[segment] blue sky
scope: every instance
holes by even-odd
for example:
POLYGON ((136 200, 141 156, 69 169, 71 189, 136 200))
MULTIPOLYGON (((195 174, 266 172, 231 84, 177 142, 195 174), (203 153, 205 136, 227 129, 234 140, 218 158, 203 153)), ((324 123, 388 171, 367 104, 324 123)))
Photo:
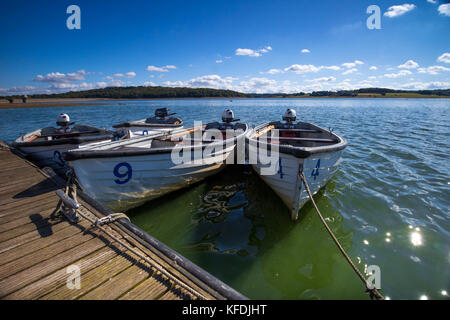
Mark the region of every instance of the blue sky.
POLYGON ((437 0, 401 1, 351 0, 329 1, 264 1, 227 0, 201 1, 151 1, 49 0, 25 1, 0 1, 0 29, 2 43, 0 53, 0 95, 80 90, 110 86, 149 85, 203 87, 230 89, 246 92, 289 92, 351 89, 365 87, 382 87, 412 89, 450 88, 450 2, 437 0), (81 10, 81 30, 69 30, 66 25, 68 5, 77 4, 81 10), (381 29, 367 29, 366 21, 370 15, 365 12, 370 5, 377 5, 381 10, 381 29))

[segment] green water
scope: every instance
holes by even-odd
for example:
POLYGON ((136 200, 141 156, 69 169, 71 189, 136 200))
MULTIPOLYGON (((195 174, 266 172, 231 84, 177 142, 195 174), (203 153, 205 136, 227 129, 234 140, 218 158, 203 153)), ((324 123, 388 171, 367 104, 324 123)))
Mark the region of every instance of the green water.
MULTIPOLYGON (((438 99, 249 99, 228 100, 178 100, 146 101, 112 102, 108 105, 65 108, 0 109, 0 138, 11 141, 21 133, 47 125, 52 125, 57 114, 67 111, 76 122, 107 127, 120 122, 147 117, 157 107, 168 107, 191 125, 194 120, 217 120, 225 108, 231 107, 242 121, 255 125, 266 121, 280 119, 287 106, 296 109, 299 119, 332 128, 348 140, 349 146, 345 149, 339 171, 314 199, 338 238, 362 272, 366 265, 379 265, 381 272, 381 292, 392 299, 418 299, 423 296, 433 299, 448 299, 443 290, 450 292, 450 143, 450 100, 438 99)), ((288 211, 274 193, 248 166, 229 166, 219 174, 196 185, 151 202, 128 213, 135 224, 250 298, 259 299, 368 299, 361 283, 329 237, 310 203, 303 207, 298 221, 292 222, 288 211)))

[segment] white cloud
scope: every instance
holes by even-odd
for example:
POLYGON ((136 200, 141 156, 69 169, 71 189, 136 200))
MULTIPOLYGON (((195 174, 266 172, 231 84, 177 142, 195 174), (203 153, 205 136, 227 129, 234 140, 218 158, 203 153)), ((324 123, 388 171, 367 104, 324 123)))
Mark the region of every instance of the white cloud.
POLYGON ((224 60, 216 60, 215 62, 219 64, 224 62, 222 61, 224 60))
POLYGON ((40 75, 37 75, 33 80, 38 82, 59 83, 64 83, 78 81, 85 80, 85 77, 88 73, 83 70, 78 70, 77 72, 71 73, 63 74, 65 73, 53 72, 48 74, 44 76, 40 75))
POLYGON ((370 70, 374 70, 372 71, 377 70, 377 67, 376 66, 372 66, 371 65, 370 70))
POLYGON ((235 52, 236 55, 245 56, 245 55, 253 57, 258 57, 262 55, 257 51, 255 51, 251 49, 245 49, 238 48, 235 52))
POLYGON ((136 73, 134 72, 128 72, 123 75, 127 78, 132 78, 136 76, 136 73))
POLYGON ((109 87, 115 87, 122 86, 126 83, 122 81, 117 79, 109 82, 105 82, 87 83, 85 82, 77 84, 73 83, 54 83, 47 89, 49 89, 53 92, 54 92, 77 91, 95 89, 109 87))
POLYGON ((150 66, 147 66, 146 70, 152 72, 169 72, 168 68, 169 69, 176 69, 176 66, 172 65, 162 66, 164 67, 157 67, 152 65, 148 65, 150 66))
POLYGON ((132 78, 136 76, 136 73, 134 72, 128 72, 124 74, 122 73, 117 73, 112 76, 107 76, 103 79, 109 80, 113 80, 115 78, 119 78, 123 77, 128 78, 132 78))
POLYGON ((320 66, 308 65, 304 65, 294 64, 284 69, 284 71, 290 71, 294 72, 298 74, 313 72, 317 72, 323 69, 332 70, 340 70, 340 67, 336 66, 320 66))
POLYGON ((390 18, 398 17, 412 10, 416 7, 414 4, 405 4, 401 5, 396 5, 389 7, 387 12, 384 13, 384 16, 386 16, 390 18))
POLYGON ((27 94, 46 93, 51 93, 51 91, 47 89, 39 88, 32 86, 19 86, 21 87, 13 86, 15 87, 5 88, 0 88, 0 93, 3 95, 20 95, 27 94))
POLYGON ((354 62, 347 62, 342 64, 342 66, 343 66, 350 69, 350 68, 354 68, 357 65, 361 65, 365 63, 359 60, 355 60, 354 62))
POLYGON ((180 87, 209 88, 222 89, 226 89, 233 90, 232 83, 234 81, 238 78, 228 77, 223 78, 218 75, 206 75, 204 76, 200 76, 190 80, 186 81, 177 81, 173 82, 169 81, 162 83, 167 86, 180 87))
POLYGON ((443 4, 438 7, 438 10, 440 14, 450 17, 450 3, 445 3, 447 4, 443 4))
POLYGON ((431 75, 436 75, 440 73, 438 72, 445 71, 450 71, 450 68, 448 68, 443 66, 439 66, 435 65, 437 66, 431 66, 424 68, 419 68, 418 71, 420 73, 425 73, 431 75))
POLYGON ((450 63, 450 53, 443 53, 442 55, 438 57, 437 61, 439 62, 450 63))
POLYGON ((308 49, 303 49, 302 48, 301 53, 310 53, 310 50, 308 49))
POLYGON ((283 73, 283 70, 279 69, 271 69, 266 73, 271 74, 283 73))
POLYGON ((257 50, 249 49, 244 49, 240 48, 236 49, 235 54, 235 55, 242 56, 260 57, 263 54, 261 53, 266 53, 272 50, 272 48, 271 46, 267 46, 262 49, 257 50))
POLYGON ((400 88, 410 90, 423 90, 442 89, 448 89, 450 86, 450 82, 444 82, 434 81, 432 82, 413 82, 400 85, 400 88))
POLYGON ((240 82, 239 89, 240 91, 247 92, 253 92, 260 93, 264 92, 271 91, 270 87, 273 87, 276 83, 276 81, 271 79, 263 78, 252 78, 249 80, 240 82))
POLYGON ((427 2, 434 4, 438 3, 437 2, 437 0, 427 0, 427 2))
POLYGON ((343 72, 342 75, 345 75, 353 73, 358 71, 358 69, 354 68, 350 68, 352 69, 349 69, 343 72))
POLYGON ((405 69, 414 69, 418 67, 419 65, 418 63, 412 60, 409 60, 403 64, 398 66, 398 68, 405 69))
POLYGON ((144 85, 145 86, 158 86, 156 83, 150 81, 144 82, 143 86, 144 85))
POLYGON ((294 64, 284 69, 284 71, 290 71, 294 72, 298 74, 303 73, 313 72, 317 72, 321 69, 320 68, 313 65, 304 65, 294 64))
POLYGON ((369 76, 368 79, 373 80, 377 78, 376 76, 369 76))
POLYGON ((328 82, 335 81, 336 79, 335 77, 331 76, 329 77, 323 77, 314 79, 306 80, 304 81, 307 82, 311 82, 315 83, 324 82, 328 82))
POLYGON ((320 69, 324 69, 337 71, 341 69, 339 66, 321 66, 320 69))
POLYGON ((385 74, 384 73, 384 77, 391 78, 395 78, 408 75, 411 74, 412 74, 412 72, 408 70, 402 70, 397 73, 385 74))

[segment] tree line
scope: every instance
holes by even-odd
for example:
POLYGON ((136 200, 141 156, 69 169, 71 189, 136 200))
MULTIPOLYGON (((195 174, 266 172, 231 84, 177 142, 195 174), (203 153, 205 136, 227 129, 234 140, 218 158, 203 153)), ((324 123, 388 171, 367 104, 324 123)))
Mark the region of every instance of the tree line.
MULTIPOLYGON (((365 88, 354 90, 328 91, 315 91, 309 94, 304 92, 294 93, 268 93, 264 94, 250 93, 243 93, 231 90, 227 90, 204 88, 170 87, 152 86, 153 87, 141 86, 135 86, 133 87, 111 87, 81 91, 73 91, 55 94, 36 94, 28 96, 28 98, 35 99, 68 98, 93 98, 116 99, 128 99, 169 98, 204 98, 208 97, 215 98, 272 98, 311 97, 355 97, 361 94, 375 94, 383 96, 387 94, 401 94, 410 93, 422 95, 445 96, 450 96, 450 89, 422 90, 398 90, 383 88, 365 88)), ((13 96, 8 96, 0 97, 5 99, 22 98, 22 96, 17 95, 13 96)))

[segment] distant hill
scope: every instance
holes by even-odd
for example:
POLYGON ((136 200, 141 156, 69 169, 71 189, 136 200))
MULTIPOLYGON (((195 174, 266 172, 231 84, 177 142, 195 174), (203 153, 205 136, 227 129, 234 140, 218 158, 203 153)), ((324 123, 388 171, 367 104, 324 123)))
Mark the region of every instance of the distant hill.
POLYGON ((135 87, 110 87, 99 89, 95 89, 83 91, 73 91, 57 94, 37 94, 28 96, 29 98, 36 99, 59 98, 103 98, 114 99, 163 98, 189 98, 212 97, 245 97, 245 94, 229 90, 222 90, 206 88, 185 88, 163 87, 157 86, 153 87, 143 86, 137 86, 135 87))
MULTIPOLYGON (((54 94, 39 94, 31 95, 27 98, 35 99, 70 98, 92 98, 115 99, 139 99, 162 98, 261 98, 286 98, 319 97, 357 97, 361 98, 368 97, 392 97, 415 98, 422 97, 427 98, 446 97, 450 97, 450 89, 422 90, 397 90, 385 88, 365 88, 354 90, 330 91, 317 91, 310 93, 305 93, 301 92, 288 94, 284 93, 270 93, 265 94, 249 93, 245 94, 237 91, 205 88, 169 87, 153 86, 155 87, 141 86, 133 87, 111 87, 81 91, 72 91, 64 93, 54 94)), ((9 96, 4 98, 19 98, 22 96, 9 96)))

